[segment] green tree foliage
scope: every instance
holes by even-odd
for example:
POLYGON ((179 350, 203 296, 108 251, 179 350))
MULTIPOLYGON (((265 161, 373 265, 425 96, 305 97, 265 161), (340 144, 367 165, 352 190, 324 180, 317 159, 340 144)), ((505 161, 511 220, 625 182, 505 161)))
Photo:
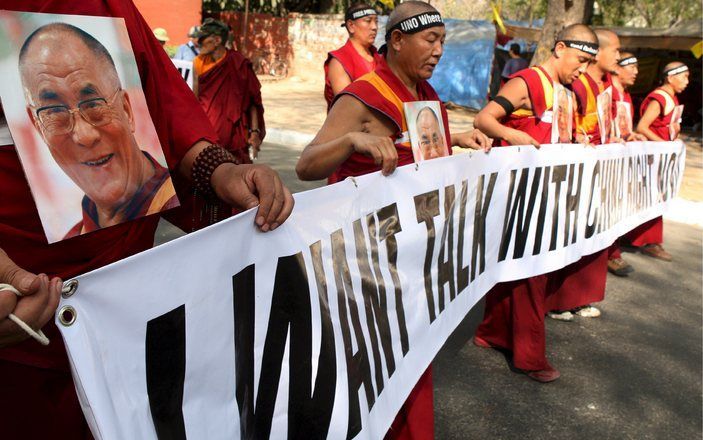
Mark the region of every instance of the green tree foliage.
POLYGON ((696 19, 701 20, 701 2, 697 0, 597 0, 599 10, 594 16, 594 24, 610 26, 623 26, 627 25, 654 28, 668 28, 689 19, 696 19))
MULTIPOLYGON (((311 13, 343 13, 345 9, 360 0, 249 0, 249 12, 258 13, 265 13, 280 16, 285 16, 288 12, 311 13)), ((244 12, 246 5, 246 0, 203 0, 203 12, 215 13, 223 11, 237 11, 244 12)), ((399 4, 399 0, 371 0, 366 2, 377 8, 381 12, 385 12, 395 4, 399 4)))

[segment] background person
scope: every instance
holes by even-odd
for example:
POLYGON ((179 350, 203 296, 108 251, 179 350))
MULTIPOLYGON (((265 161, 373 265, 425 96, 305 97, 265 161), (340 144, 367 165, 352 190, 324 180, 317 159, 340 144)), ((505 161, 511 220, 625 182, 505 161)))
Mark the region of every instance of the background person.
POLYGON ((197 43, 197 33, 199 29, 198 26, 194 26, 189 29, 188 35, 189 41, 186 43, 179 46, 173 58, 186 61, 192 61, 199 53, 199 49, 197 43))
POLYGON ((529 63, 524 59, 520 55, 521 51, 518 43, 511 44, 508 52, 509 58, 506 62, 503 69, 501 73, 501 80, 503 84, 509 80, 512 75, 528 67, 529 63))
POLYGON ((334 97, 353 81, 365 74, 374 70, 380 57, 373 44, 378 30, 376 10, 365 3, 358 3, 349 7, 345 14, 345 21, 343 25, 346 29, 349 36, 345 45, 338 49, 329 53, 324 65, 325 79, 324 97, 327 103, 328 111, 331 107, 334 97))

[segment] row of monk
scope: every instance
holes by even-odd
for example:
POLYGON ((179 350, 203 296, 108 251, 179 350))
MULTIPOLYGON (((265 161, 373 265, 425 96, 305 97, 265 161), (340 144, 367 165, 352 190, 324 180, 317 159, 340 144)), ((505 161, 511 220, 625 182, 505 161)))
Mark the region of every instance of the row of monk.
MULTIPOLYGON (((599 125, 613 125, 597 115, 598 96, 609 87, 616 100, 626 101, 630 75, 636 74, 636 61, 620 55, 617 35, 606 31, 595 33, 585 25, 572 25, 559 32, 550 59, 540 66, 518 72, 476 118, 473 132, 449 133, 447 111, 428 81, 441 58, 446 34, 440 14, 426 2, 410 1, 400 4, 389 17, 384 46, 378 52, 371 46, 377 31, 375 9, 356 4, 346 13, 345 24, 351 38, 344 47, 331 53, 326 66, 329 113, 317 136, 304 150, 295 169, 301 179, 335 181, 380 170, 386 175, 414 160, 404 104, 420 101, 437 102, 435 119, 418 117, 414 122, 427 151, 451 152, 450 147, 490 150, 493 140, 502 145, 550 144, 555 107, 551 92, 560 84, 573 93, 573 140, 596 145, 614 140, 599 125)), ((199 31, 200 54, 194 61, 196 99, 183 82, 133 4, 124 1, 58 2, 49 0, 5 0, 5 10, 116 17, 124 18, 149 109, 182 203, 173 213, 197 228, 231 215, 232 208, 246 209, 258 206, 255 223, 264 233, 281 225, 293 210, 293 198, 276 173, 265 165, 251 164, 249 149, 254 155, 265 135, 259 83, 246 59, 226 46, 228 28, 216 20, 205 21, 199 31), (201 210, 210 210, 210 216, 197 216, 201 210)), ((62 286, 62 280, 103 266, 151 247, 159 216, 149 215, 48 245, 14 145, 6 143, 0 147, 0 171, 5 191, 0 210, 0 283, 15 286, 21 297, 0 286, 0 377, 4 378, 0 404, 4 411, 3 428, 8 438, 44 438, 59 432, 66 438, 91 438, 73 386, 66 352, 53 321, 62 286), (8 318, 12 313, 35 329, 43 328, 52 343, 41 347, 8 318)), ((573 319, 572 311, 591 317, 599 312, 589 304, 603 299, 608 252, 599 252, 556 272, 497 286, 488 294, 485 319, 474 340, 478 345, 512 350, 514 365, 536 381, 552 381, 560 375, 545 359, 544 317, 548 311, 563 319, 573 319)), ((41 45, 27 46, 29 77, 50 82, 59 89, 102 85, 108 90, 114 75, 104 75, 107 64, 65 75, 96 47, 65 25, 42 30, 41 45), (42 49, 50 46, 64 49, 57 63, 41 63, 42 49)), ((645 101, 636 133, 621 133, 629 140, 643 135, 652 140, 669 139, 679 131, 671 107, 677 104, 675 96, 687 85, 686 66, 672 63, 664 73, 663 85, 645 101)), ((432 378, 430 368, 419 381, 387 434, 388 438, 433 438, 432 378)), ((110 148, 128 134, 129 124, 116 117, 98 126, 82 113, 72 115, 61 140, 76 143, 91 132, 91 146, 110 148)), ((669 258, 661 247, 661 219, 630 233, 632 242, 660 258, 669 258)), ((110 99, 110 106, 128 106, 126 96, 118 91, 110 99)), ((154 170, 145 164, 146 175, 154 175, 154 170)))
MULTIPOLYGON (((634 84, 637 74, 637 60, 631 53, 621 52, 618 36, 610 30, 593 30, 581 23, 564 27, 556 37, 550 58, 543 63, 514 73, 491 102, 476 115, 473 132, 449 133, 445 106, 440 104, 444 124, 417 128, 421 139, 446 138, 448 155, 453 147, 489 150, 492 146, 531 145, 572 142, 596 146, 610 142, 672 140, 678 137, 681 111, 676 97, 688 84, 688 67, 677 61, 666 65, 661 75, 661 86, 648 95, 642 104, 638 123, 633 126, 635 114, 628 88, 634 84), (444 136, 432 136, 432 131, 441 131, 444 136)), ((404 2, 389 16, 384 45, 378 52, 373 44, 378 30, 376 11, 365 5, 354 5, 347 11, 345 25, 350 37, 344 46, 330 53, 325 64, 325 95, 328 105, 328 116, 314 139, 303 152, 295 169, 302 180, 327 179, 331 183, 353 176, 381 170, 385 175, 415 160, 407 133, 411 123, 405 103, 419 101, 440 101, 429 81, 444 52, 445 29, 434 8, 423 2, 404 2)), ((613 246, 555 272, 495 286, 487 295, 484 319, 474 336, 474 343, 481 347, 511 351, 513 366, 530 378, 543 383, 555 380, 561 375, 545 358, 545 316, 572 321, 575 315, 597 317, 601 312, 591 304, 604 299, 607 270, 624 277, 634 269, 622 259, 617 241, 613 246)), ((421 378, 396 419, 388 438, 432 438, 433 416, 431 366, 421 378)), ((623 239, 649 255, 664 260, 672 258, 662 247, 662 219, 658 218, 635 229, 623 239)))

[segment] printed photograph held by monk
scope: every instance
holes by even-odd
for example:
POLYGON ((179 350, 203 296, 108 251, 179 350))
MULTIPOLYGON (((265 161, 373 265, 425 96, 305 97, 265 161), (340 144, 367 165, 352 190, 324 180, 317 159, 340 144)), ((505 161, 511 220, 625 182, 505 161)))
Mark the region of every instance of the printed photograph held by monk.
POLYGON ((3 26, 17 26, 23 31, 10 40, 13 50, 2 61, 2 85, 0 89, 11 130, 49 243, 56 242, 173 208, 179 204, 160 144, 147 110, 138 78, 120 79, 136 74, 136 65, 122 20, 39 14, 8 13, 2 16, 3 26))
POLYGON ((573 123, 573 98, 570 91, 561 85, 554 83, 554 102, 555 102, 553 118, 556 124, 552 123, 552 143, 571 143, 571 139, 573 123))
POLYGON ((446 141, 444 136, 443 123, 440 119, 441 111, 437 102, 421 102, 404 103, 405 111, 407 116, 411 143, 415 162, 448 156, 449 154, 446 141))

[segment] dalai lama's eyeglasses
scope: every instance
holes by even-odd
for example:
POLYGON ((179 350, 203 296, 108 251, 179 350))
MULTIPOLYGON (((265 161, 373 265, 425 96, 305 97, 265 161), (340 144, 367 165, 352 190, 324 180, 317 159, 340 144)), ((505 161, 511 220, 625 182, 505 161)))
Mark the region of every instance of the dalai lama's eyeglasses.
POLYGON ((74 114, 79 113, 84 120, 95 127, 103 126, 111 122, 114 116, 112 105, 115 98, 122 89, 119 88, 107 99, 100 97, 93 98, 81 101, 77 104, 76 108, 72 109, 65 105, 51 105, 38 108, 35 112, 38 119, 41 125, 47 133, 54 135, 61 135, 69 133, 73 131, 75 124, 75 119, 74 114))

